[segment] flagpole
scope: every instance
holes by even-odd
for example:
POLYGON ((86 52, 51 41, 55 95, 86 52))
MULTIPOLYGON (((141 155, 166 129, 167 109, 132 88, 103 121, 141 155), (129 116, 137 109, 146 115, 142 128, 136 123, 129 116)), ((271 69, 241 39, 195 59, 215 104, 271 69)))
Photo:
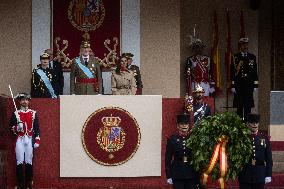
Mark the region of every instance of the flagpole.
POLYGON ((231 58, 231 37, 230 22, 230 18, 229 9, 227 8, 226 16, 227 24, 227 47, 225 55, 225 60, 227 76, 226 87, 226 111, 228 111, 229 105, 229 97, 230 81, 231 80, 230 75, 231 58))

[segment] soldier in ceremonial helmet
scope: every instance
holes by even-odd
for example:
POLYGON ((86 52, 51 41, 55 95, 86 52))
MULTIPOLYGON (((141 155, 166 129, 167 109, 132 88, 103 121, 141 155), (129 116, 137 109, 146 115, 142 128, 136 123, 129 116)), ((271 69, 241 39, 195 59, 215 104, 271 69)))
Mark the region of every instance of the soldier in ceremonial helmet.
POLYGON ((267 136, 264 135, 258 131, 259 121, 260 116, 257 114, 248 114, 246 119, 248 128, 251 130, 251 134, 253 150, 251 160, 245 165, 243 169, 239 174, 238 178, 240 187, 240 189, 264 189, 264 185, 271 182, 273 161, 272 160, 272 155, 270 142, 267 136))
POLYGON ((205 92, 203 88, 199 85, 198 84, 193 92, 194 101, 193 102, 194 122, 195 126, 196 125, 204 118, 211 115, 211 110, 208 104, 204 102, 204 94, 205 92))
POLYGON ((187 79, 191 81, 192 83, 190 84, 193 89, 198 85, 202 86, 204 90, 204 96, 208 96, 213 93, 215 92, 215 83, 212 78, 212 71, 210 59, 208 56, 202 54, 205 46, 203 42, 200 39, 193 37, 191 39, 190 47, 193 54, 193 55, 187 58, 186 71, 187 79))
POLYGON ((99 58, 90 55, 91 50, 89 41, 85 40, 83 40, 80 47, 80 56, 73 59, 71 66, 70 81, 70 94, 83 95, 89 95, 102 94, 102 80, 100 64, 101 64, 101 60, 99 58))
POLYGON ((258 87, 258 75, 256 59, 255 55, 248 52, 248 48, 249 38, 241 38, 239 41, 240 47, 240 51, 232 56, 231 67, 231 89, 234 94, 233 106, 237 108, 237 113, 241 118, 246 119, 247 114, 251 113, 251 109, 254 105, 253 93, 258 87))
POLYGON ((25 189, 27 188, 32 189, 33 169, 33 150, 39 147, 40 143, 40 136, 39 123, 37 113, 35 110, 29 109, 29 103, 31 98, 29 94, 25 93, 20 93, 15 97, 18 101, 20 105, 20 109, 16 110, 12 115, 10 120, 9 127, 10 129, 16 137, 16 143, 15 147, 16 157, 16 174, 18 185, 17 189, 25 189), (25 163, 25 168, 23 171, 24 165, 25 163), (23 173, 25 169, 25 174, 23 173))
POLYGON ((180 114, 182 115, 177 115, 176 120, 177 124, 177 133, 168 138, 166 148, 165 159, 166 175, 168 184, 173 184, 173 189, 195 189, 198 182, 198 175, 190 163, 192 159, 192 153, 190 149, 186 147, 186 142, 190 135, 190 118, 188 114, 180 114))

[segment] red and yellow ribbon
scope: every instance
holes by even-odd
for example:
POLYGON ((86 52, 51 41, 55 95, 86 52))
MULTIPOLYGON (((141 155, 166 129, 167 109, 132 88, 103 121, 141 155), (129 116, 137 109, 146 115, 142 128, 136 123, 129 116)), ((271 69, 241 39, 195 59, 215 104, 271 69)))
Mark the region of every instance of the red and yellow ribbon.
POLYGON ((202 183, 205 187, 206 186, 210 174, 216 165, 218 159, 220 156, 220 178, 218 179, 220 186, 221 189, 225 189, 225 177, 227 173, 227 169, 228 165, 227 164, 227 160, 226 145, 228 141, 228 137, 227 137, 224 135, 222 135, 219 139, 218 138, 219 142, 215 147, 214 151, 209 163, 207 170, 203 173, 202 178, 202 183))

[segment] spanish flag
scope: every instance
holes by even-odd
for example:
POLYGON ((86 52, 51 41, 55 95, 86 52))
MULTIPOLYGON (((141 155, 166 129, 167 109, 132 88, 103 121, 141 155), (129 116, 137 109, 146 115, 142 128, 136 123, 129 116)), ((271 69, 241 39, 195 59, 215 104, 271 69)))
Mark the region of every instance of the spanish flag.
POLYGON ((213 75, 213 79, 215 82, 216 95, 217 94, 221 91, 221 63, 220 58, 219 41, 219 34, 218 29, 217 14, 215 9, 214 13, 213 22, 213 37, 212 44, 211 55, 213 75))

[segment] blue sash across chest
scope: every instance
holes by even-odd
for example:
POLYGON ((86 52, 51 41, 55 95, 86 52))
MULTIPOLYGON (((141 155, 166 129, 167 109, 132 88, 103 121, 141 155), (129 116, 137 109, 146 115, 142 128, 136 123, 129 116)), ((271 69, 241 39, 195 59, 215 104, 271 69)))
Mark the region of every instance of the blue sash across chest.
POLYGON ((53 98, 57 98, 57 96, 56 96, 53 88, 51 83, 49 79, 43 70, 39 69, 36 70, 36 71, 38 75, 39 75, 41 79, 44 83, 52 97, 53 98))
POLYGON ((76 63, 79 67, 84 73, 88 78, 94 78, 93 74, 88 67, 84 66, 80 61, 80 58, 76 58, 75 61, 76 63))

